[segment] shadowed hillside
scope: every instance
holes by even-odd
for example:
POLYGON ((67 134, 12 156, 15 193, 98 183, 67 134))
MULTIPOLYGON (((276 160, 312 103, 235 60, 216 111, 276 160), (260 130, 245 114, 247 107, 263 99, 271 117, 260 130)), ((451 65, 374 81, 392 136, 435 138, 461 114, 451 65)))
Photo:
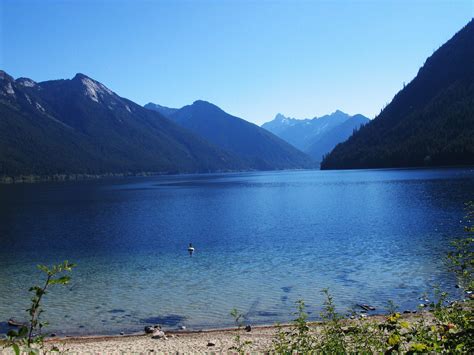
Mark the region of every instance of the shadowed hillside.
POLYGON ((25 174, 45 175, 62 174, 89 174, 159 172, 167 173, 184 172, 200 172, 242 169, 243 165, 230 154, 226 153, 165 118, 158 113, 145 109, 129 100, 120 97, 100 83, 82 74, 77 74, 72 80, 57 80, 38 83, 26 78, 15 79, 0 70, 0 176, 15 176, 25 174))
POLYGON ((369 124, 363 127, 346 142, 338 145, 321 163, 321 169, 373 168, 453 165, 474 165, 474 22, 472 21, 428 58, 413 81, 397 94, 389 105, 369 124))

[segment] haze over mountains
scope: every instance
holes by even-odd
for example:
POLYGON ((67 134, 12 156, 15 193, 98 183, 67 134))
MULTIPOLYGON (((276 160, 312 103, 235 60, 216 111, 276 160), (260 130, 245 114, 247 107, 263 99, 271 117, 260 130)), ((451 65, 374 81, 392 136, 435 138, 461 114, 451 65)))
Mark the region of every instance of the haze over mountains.
POLYGON ((429 57, 414 79, 395 96, 392 101, 373 121, 362 128, 345 142, 337 146, 321 163, 321 169, 372 168, 451 165, 474 165, 474 23, 472 19, 468 24, 429 57))
POLYGON ((278 137, 252 123, 231 115, 209 102, 199 100, 178 110, 150 103, 144 106, 162 113, 170 113, 166 116, 174 122, 189 130, 218 147, 236 156, 243 161, 245 165, 259 170, 288 168, 315 167, 315 163, 306 155, 278 137))
POLYGON ((309 155, 317 162, 321 161, 323 156, 331 151, 337 144, 342 142, 348 138, 354 131, 370 121, 367 117, 359 114, 351 116, 339 110, 331 114, 311 119, 298 119, 286 117, 280 113, 271 121, 264 123, 262 127, 273 133, 309 155))
MULTIPOLYGON (((82 74, 77 74, 72 80, 55 80, 38 83, 24 77, 15 80, 4 71, 0 71, 0 176, 74 174, 93 174, 158 172, 167 173, 299 168, 312 166, 311 159, 271 134, 248 135, 254 150, 252 154, 241 157, 238 149, 225 150, 158 113, 119 96, 102 84, 82 74)), ((216 107, 211 105, 212 111, 225 116, 219 118, 226 119, 225 114, 216 107)))

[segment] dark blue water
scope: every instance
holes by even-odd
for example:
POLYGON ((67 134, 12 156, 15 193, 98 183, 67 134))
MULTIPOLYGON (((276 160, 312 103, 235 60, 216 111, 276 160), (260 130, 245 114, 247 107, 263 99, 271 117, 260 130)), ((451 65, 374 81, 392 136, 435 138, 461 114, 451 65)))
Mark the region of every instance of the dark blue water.
POLYGON ((388 300, 392 300, 403 309, 415 309, 423 292, 431 293, 434 285, 441 285, 454 293, 455 280, 447 273, 442 261, 450 240, 462 234, 463 203, 474 198, 474 169, 437 169, 432 170, 296 171, 120 179, 72 183, 54 183, 0 186, 0 325, 10 317, 21 319, 28 304, 28 289, 41 275, 34 269, 37 263, 51 264, 67 259, 78 264, 68 288, 56 288, 46 296, 44 319, 49 321, 51 331, 73 334, 102 334, 141 330, 145 324, 160 323, 172 328, 183 324, 192 329, 232 325, 230 310, 236 306, 252 324, 292 320, 296 300, 304 298, 313 319, 318 316, 323 300, 320 290, 328 286, 340 310, 344 311, 359 303, 369 303, 382 312, 388 300), (189 241, 196 247, 196 253, 190 258, 186 250, 189 241))

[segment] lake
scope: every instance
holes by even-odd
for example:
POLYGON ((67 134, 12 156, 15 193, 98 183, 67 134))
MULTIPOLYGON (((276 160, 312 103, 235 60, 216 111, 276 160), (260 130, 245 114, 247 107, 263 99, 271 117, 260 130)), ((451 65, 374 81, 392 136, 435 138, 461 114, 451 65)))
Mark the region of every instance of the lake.
POLYGON ((47 330, 62 334, 115 334, 142 330, 145 324, 160 324, 172 329, 182 325, 194 329, 228 326, 234 323, 228 312, 234 307, 244 314, 248 323, 262 325, 294 319, 295 301, 305 299, 311 319, 317 319, 324 299, 321 290, 328 287, 340 311, 345 312, 359 303, 369 304, 384 312, 388 300, 392 300, 402 309, 416 309, 424 293, 431 294, 435 285, 440 285, 456 297, 455 280, 446 270, 442 260, 452 239, 462 235, 464 202, 474 198, 474 168, 454 168, 447 169, 252 172, 248 173, 168 176, 103 180, 72 183, 46 183, 0 186, 0 332, 5 332, 8 318, 24 319, 29 298, 28 288, 42 277, 36 269, 37 263, 54 264, 66 259, 77 264, 70 286, 53 288, 46 296, 44 319, 51 323, 47 330), (189 241, 197 248, 192 258, 187 251, 189 241))

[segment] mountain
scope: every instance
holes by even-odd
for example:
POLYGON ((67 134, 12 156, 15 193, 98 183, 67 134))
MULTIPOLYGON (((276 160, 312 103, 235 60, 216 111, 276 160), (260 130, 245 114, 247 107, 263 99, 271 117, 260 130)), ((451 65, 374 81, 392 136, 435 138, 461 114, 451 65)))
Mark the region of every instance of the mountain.
POLYGON ((0 176, 73 174, 135 173, 142 172, 193 172, 242 169, 243 165, 231 155, 212 145, 162 116, 116 94, 102 84, 82 74, 77 74, 72 80, 56 80, 37 83, 30 79, 22 78, 15 80, 4 71, 0 71, 0 176))
POLYGON ((391 102, 370 124, 366 125, 344 143, 338 145, 323 161, 321 167, 327 169, 406 167, 452 165, 474 165, 474 23, 472 19, 468 24, 429 57, 414 79, 395 96, 391 102))
POLYGON ((370 121, 368 118, 360 114, 357 114, 348 118, 348 119, 325 132, 308 147, 305 151, 317 161, 321 162, 324 156, 328 154, 337 144, 345 141, 355 132, 370 121))
POLYGON ((163 116, 168 117, 172 114, 176 112, 179 109, 175 108, 172 108, 149 102, 148 104, 144 105, 145 108, 156 111, 163 115, 163 116))
POLYGON ((173 121, 220 148, 238 157, 250 168, 259 170, 276 169, 307 168, 315 167, 315 163, 308 156, 276 136, 252 123, 231 115, 209 102, 198 100, 191 105, 185 106, 168 116, 173 121))
POLYGON ((368 118, 360 114, 351 116, 337 109, 334 113, 317 118, 309 119, 301 119, 289 118, 279 113, 273 120, 263 124, 262 127, 268 130, 309 155, 319 163, 322 159, 323 155, 329 153, 337 144, 342 142, 348 138, 352 133, 362 125, 369 122, 368 118))

